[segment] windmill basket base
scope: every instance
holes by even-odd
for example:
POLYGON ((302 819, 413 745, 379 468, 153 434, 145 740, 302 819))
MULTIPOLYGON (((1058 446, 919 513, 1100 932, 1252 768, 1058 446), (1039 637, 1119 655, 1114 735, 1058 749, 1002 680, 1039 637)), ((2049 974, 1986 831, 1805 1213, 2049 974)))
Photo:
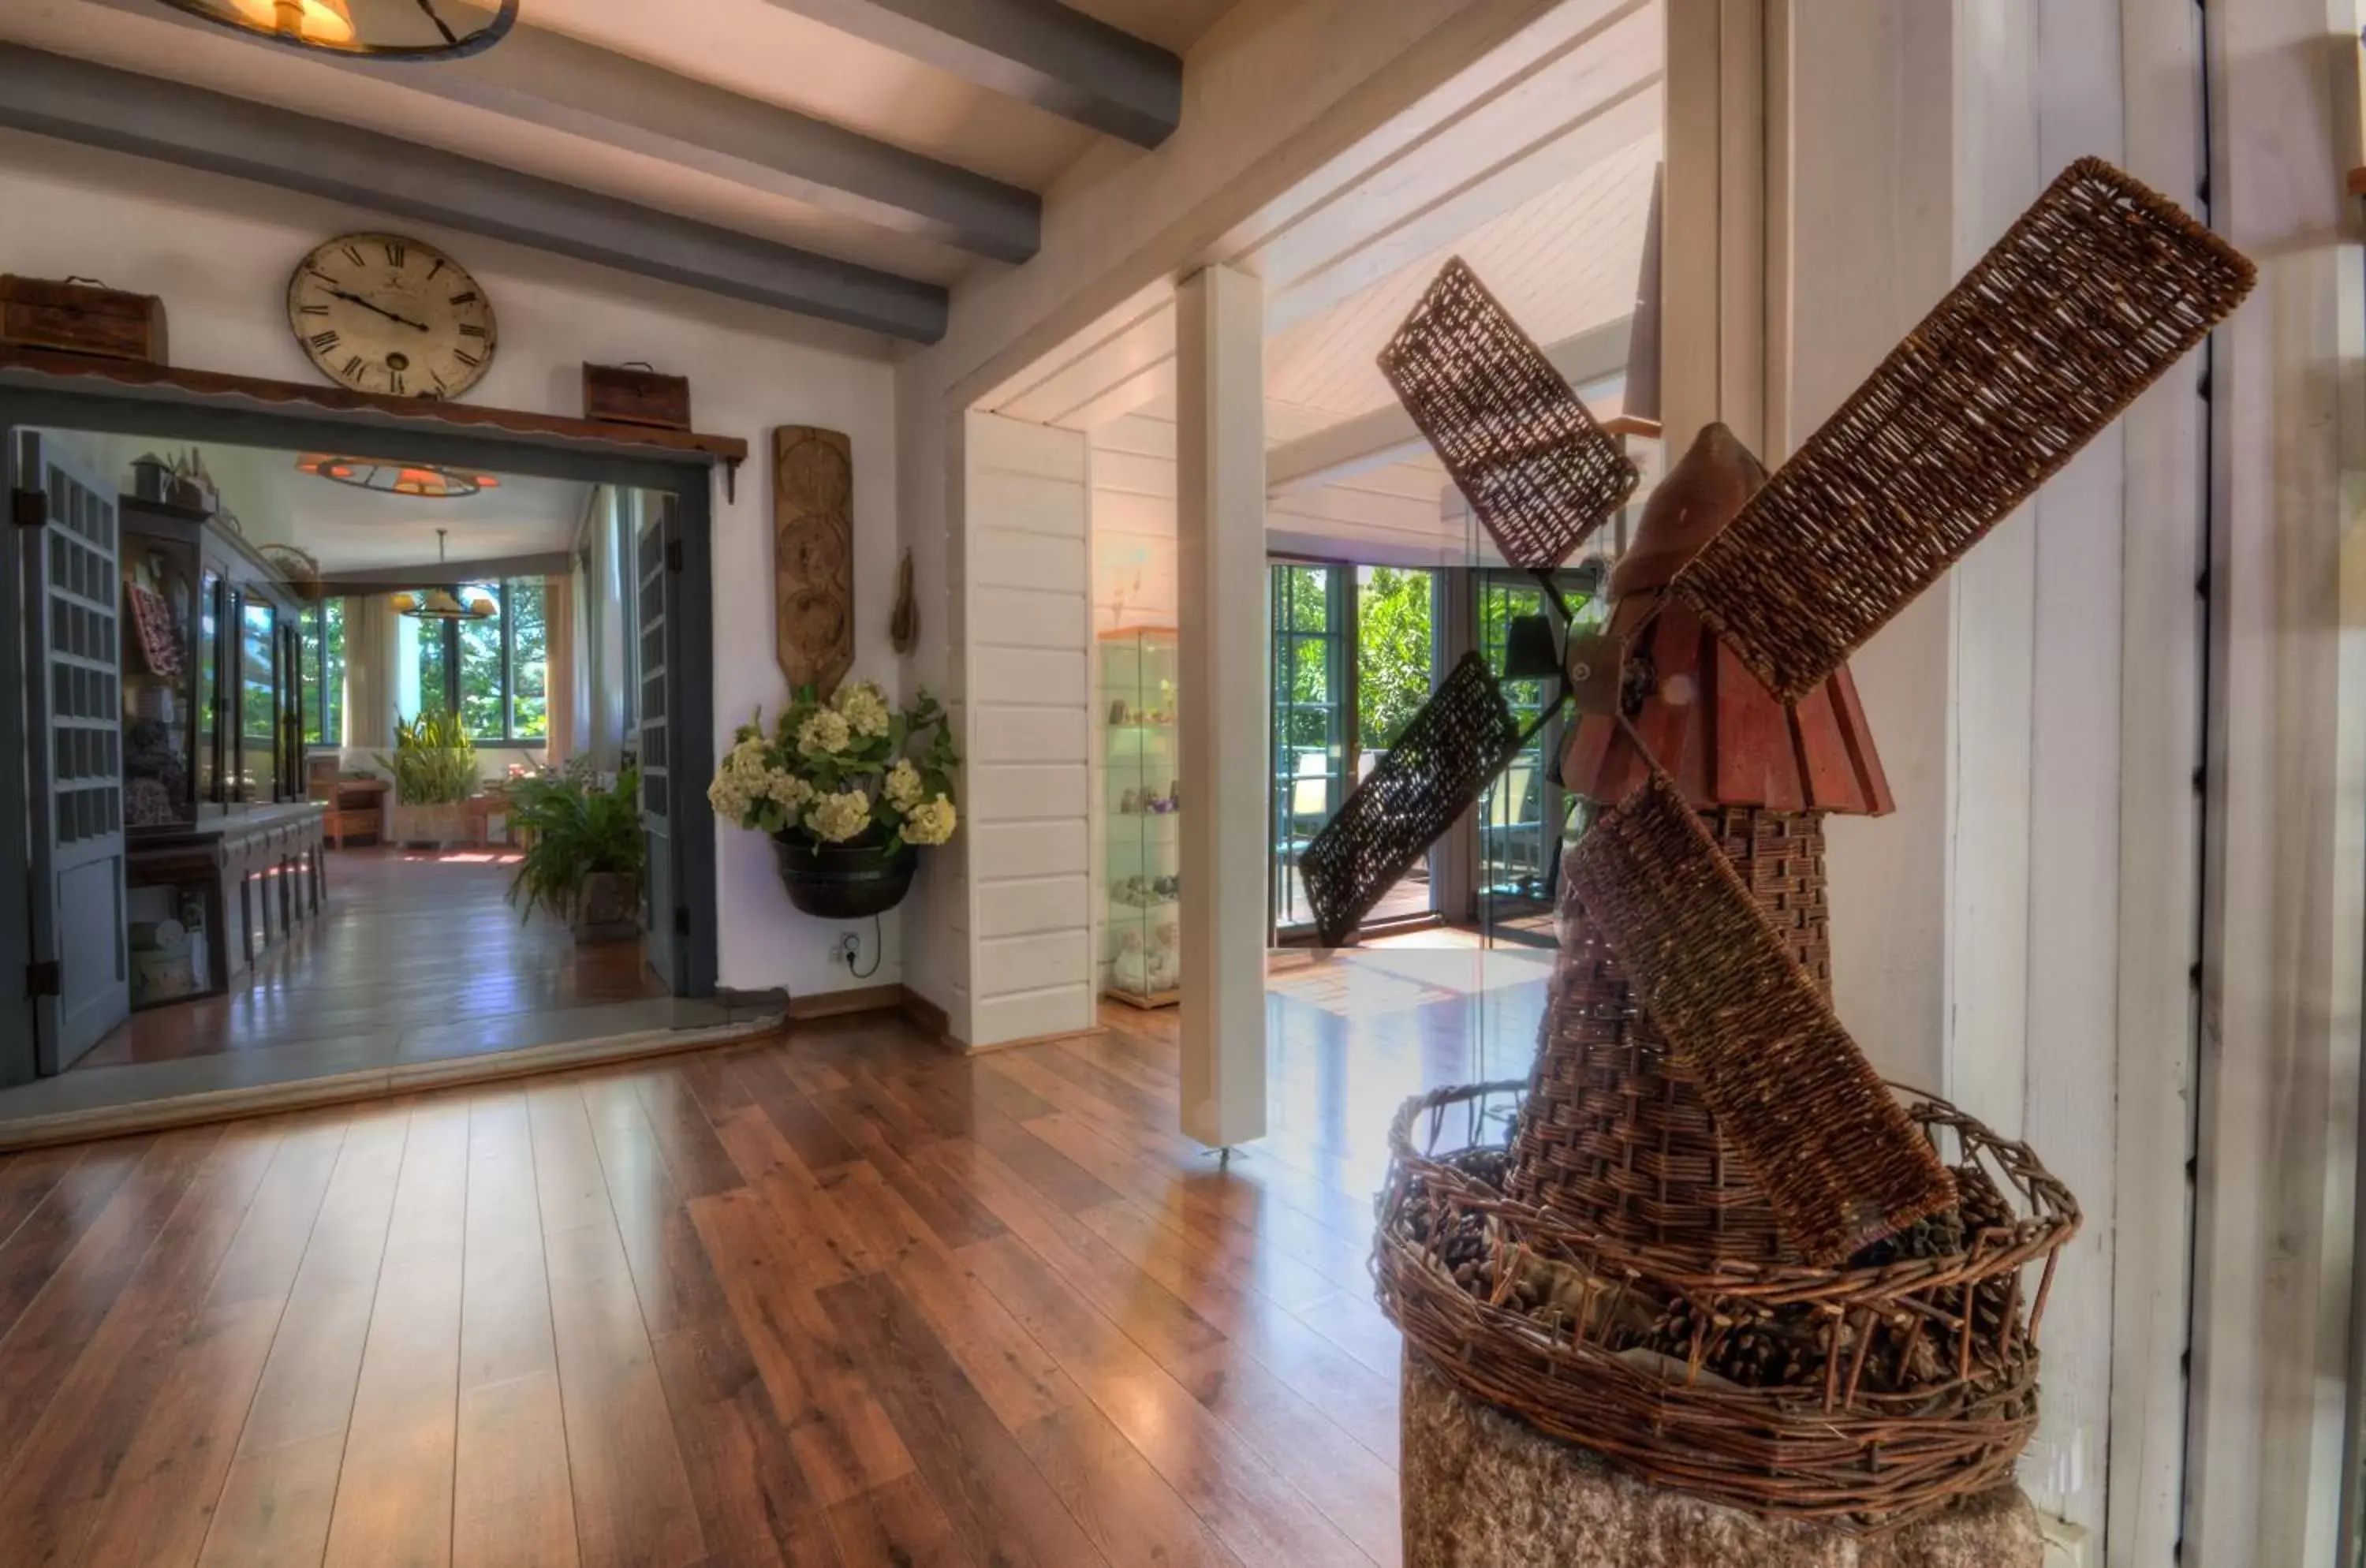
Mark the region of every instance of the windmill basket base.
POLYGON ((1702 1258, 1696 1251, 1633 1244, 1507 1196, 1501 1184, 1524 1085, 1507 1082, 1443 1089, 1406 1101, 1391 1127, 1392 1168, 1380 1204, 1373 1265, 1379 1300, 1408 1341, 1461 1390, 1647 1480, 1766 1517, 1815 1518, 1856 1533, 1883 1533, 2005 1483, 2037 1420, 2038 1334, 2057 1255, 2079 1223, 2075 1200, 2024 1145, 2003 1140, 1950 1105, 1923 1098, 1908 1110, 1965 1188, 1964 1212, 1831 1267, 1702 1258))

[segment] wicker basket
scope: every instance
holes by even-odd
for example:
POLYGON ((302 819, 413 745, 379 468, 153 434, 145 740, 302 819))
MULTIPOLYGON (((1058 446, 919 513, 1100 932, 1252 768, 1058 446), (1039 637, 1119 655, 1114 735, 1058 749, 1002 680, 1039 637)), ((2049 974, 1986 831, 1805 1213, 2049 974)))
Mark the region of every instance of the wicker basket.
POLYGON ((1739 1259, 1703 1261, 1695 1249, 1639 1244, 1510 1197, 1499 1183, 1510 1153, 1499 1132, 1517 1116, 1524 1086, 1507 1082, 1442 1089, 1408 1100, 1391 1125, 1392 1166, 1381 1202, 1373 1266, 1380 1302, 1405 1337, 1470 1395, 1504 1408, 1544 1432, 1597 1451, 1648 1480, 1766 1517, 1818 1517, 1853 1531, 1885 1530, 2005 1483, 2037 1421, 2038 1332, 2058 1252, 2079 1224, 2075 1200, 2024 1145, 2004 1141, 1954 1108, 1928 1099, 1909 1108, 1966 1192, 1965 1226, 1924 1225, 1842 1269, 1739 1259), (1720 1375, 1763 1343, 1779 1347, 1779 1374, 1755 1386, 1720 1375), (2026 1272, 2043 1264, 2034 1292, 2024 1297, 2026 1272))

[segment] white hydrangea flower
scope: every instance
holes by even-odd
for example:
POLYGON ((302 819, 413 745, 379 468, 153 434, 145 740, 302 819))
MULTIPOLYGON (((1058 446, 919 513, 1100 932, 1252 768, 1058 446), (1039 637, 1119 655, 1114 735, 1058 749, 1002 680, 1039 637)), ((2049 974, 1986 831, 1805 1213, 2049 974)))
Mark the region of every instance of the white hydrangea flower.
POLYGON ((924 785, 919 772, 908 759, 899 759, 884 776, 882 786, 884 796, 900 811, 908 811, 920 801, 924 785))
POLYGON ((870 826, 870 799, 862 790, 855 790, 818 795, 805 819, 805 826, 818 838, 827 842, 843 842, 863 832, 870 826))
POLYGON ((726 764, 718 769, 710 784, 707 794, 710 805, 719 817, 734 822, 741 822, 751 801, 742 775, 727 760, 726 764))
POLYGON ((887 735, 891 723, 891 714, 881 690, 874 682, 860 682, 841 686, 832 699, 834 708, 847 722, 855 737, 873 738, 887 735))
POLYGON ((845 750, 851 738, 848 717, 833 709, 824 708, 817 710, 802 724, 796 738, 797 750, 807 756, 835 755, 845 750))
POLYGON ((957 826, 957 814, 952 801, 941 792, 932 801, 914 807, 907 818, 902 832, 907 842, 918 845, 939 845, 949 841, 957 826))

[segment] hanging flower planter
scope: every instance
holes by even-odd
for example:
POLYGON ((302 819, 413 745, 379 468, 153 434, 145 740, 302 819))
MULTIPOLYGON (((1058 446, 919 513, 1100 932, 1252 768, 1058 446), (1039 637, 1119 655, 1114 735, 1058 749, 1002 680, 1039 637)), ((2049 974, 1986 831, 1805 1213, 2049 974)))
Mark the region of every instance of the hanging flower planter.
POLYGON ((952 774, 958 763, 942 707, 924 691, 911 709, 895 712, 875 683, 850 682, 824 700, 811 687, 800 688, 768 734, 760 716, 740 727, 707 792, 718 817, 772 837, 780 875, 796 909, 818 919, 845 919, 881 914, 903 901, 918 868, 918 848, 947 842, 957 825, 952 774))
POLYGON ((779 872, 794 907, 806 914, 823 919, 848 919, 877 915, 898 905, 907 894, 918 863, 918 848, 907 842, 892 850, 884 843, 816 844, 800 833, 772 836, 779 872))

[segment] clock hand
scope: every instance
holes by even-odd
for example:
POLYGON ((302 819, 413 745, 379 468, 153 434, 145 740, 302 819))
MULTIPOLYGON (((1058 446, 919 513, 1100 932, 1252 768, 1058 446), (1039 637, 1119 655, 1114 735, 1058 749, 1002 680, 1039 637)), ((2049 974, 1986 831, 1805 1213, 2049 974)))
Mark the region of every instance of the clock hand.
POLYGON ((332 297, 359 305, 399 323, 424 332, 431 330, 427 325, 394 312, 364 297, 337 288, 328 287, 324 290, 332 297))

